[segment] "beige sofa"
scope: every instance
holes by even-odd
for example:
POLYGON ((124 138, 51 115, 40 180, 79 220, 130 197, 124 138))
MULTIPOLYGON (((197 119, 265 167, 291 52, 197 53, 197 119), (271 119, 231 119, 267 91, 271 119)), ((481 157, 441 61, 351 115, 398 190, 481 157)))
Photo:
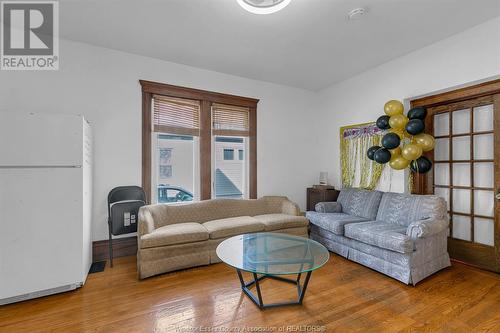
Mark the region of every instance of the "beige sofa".
POLYGON ((186 268, 220 262, 216 254, 216 246, 225 239, 239 234, 259 232, 276 232, 308 237, 308 219, 301 215, 297 205, 285 197, 266 196, 259 199, 242 200, 234 199, 215 199, 180 205, 170 205, 162 204, 145 206, 140 208, 138 224, 138 248, 137 259, 138 275, 140 279, 163 273, 186 268))

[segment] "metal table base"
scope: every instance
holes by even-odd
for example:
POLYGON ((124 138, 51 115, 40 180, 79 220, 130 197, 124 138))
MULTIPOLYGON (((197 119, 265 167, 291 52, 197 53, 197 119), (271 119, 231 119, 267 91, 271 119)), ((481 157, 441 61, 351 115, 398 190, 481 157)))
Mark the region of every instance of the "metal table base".
POLYGON ((242 275, 241 270, 236 269, 241 285, 242 290, 261 310, 264 309, 283 306, 296 305, 301 305, 303 301, 308 284, 312 271, 307 272, 303 285, 301 285, 301 273, 298 274, 296 279, 291 279, 282 277, 276 275, 264 274, 259 277, 256 273, 252 273, 253 275, 253 281, 245 282, 242 275), (267 278, 273 279, 275 280, 292 284, 296 285, 297 289, 298 297, 297 301, 278 303, 264 304, 260 286, 259 282, 267 278), (257 298, 254 294, 249 288, 255 285, 257 293, 257 298))

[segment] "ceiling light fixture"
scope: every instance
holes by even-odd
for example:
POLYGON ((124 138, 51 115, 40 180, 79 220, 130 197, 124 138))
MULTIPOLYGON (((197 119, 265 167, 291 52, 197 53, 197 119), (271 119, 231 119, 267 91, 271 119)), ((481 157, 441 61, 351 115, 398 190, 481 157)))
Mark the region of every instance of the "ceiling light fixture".
POLYGON ((348 19, 351 20, 359 20, 366 12, 367 11, 363 8, 358 8, 351 10, 348 14, 348 19))
POLYGON ((292 0, 237 0, 238 4, 243 8, 248 11, 255 14, 269 14, 274 13, 286 7, 292 0))

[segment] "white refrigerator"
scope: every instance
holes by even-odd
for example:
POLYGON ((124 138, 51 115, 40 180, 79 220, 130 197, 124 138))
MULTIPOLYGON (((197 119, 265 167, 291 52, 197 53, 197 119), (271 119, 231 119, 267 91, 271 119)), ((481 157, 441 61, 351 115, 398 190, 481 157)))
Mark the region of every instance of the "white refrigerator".
POLYGON ((85 283, 92 260, 91 234, 92 170, 92 133, 89 124, 82 116, 77 115, 11 112, 0 112, 0 305, 71 290, 81 287, 85 283))

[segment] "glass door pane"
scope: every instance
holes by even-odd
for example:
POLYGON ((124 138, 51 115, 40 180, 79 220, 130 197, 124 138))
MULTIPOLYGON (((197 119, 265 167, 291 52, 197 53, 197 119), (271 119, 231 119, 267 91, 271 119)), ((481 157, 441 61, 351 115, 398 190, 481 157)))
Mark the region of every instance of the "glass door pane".
POLYGON ((460 136, 458 137, 453 137, 452 142, 453 140, 453 148, 452 146, 453 151, 452 156, 453 160, 469 160, 470 158, 470 137, 468 136, 460 136))
POLYGON ((449 149, 449 138, 443 138, 439 139, 435 139, 435 146, 434 151, 435 161, 446 161, 450 160, 449 149))
POLYGON ((456 215, 453 218, 453 230, 452 237, 455 238, 463 240, 470 241, 471 239, 471 221, 470 217, 466 216, 456 215))
POLYGON ((474 242, 483 244, 485 245, 494 246, 494 219, 475 218, 474 229, 474 242))
POLYGON ((437 163, 435 164, 434 165, 434 184, 437 185, 444 185, 449 186, 450 184, 450 164, 448 163, 437 163))
POLYGON ((474 123, 474 132, 491 131, 493 130, 493 105, 491 104, 489 105, 477 107, 473 109, 474 123))
POLYGON ((494 139, 493 134, 485 134, 481 135, 474 135, 474 158, 479 160, 484 159, 493 159, 494 155, 493 150, 494 152, 493 145, 494 139))
POLYGON ((467 110, 463 110, 453 111, 452 116, 452 134, 457 134, 470 133, 470 109, 465 109, 467 110))
POLYGON ((474 214, 483 216, 494 217, 494 192, 492 191, 474 190, 474 214))
POLYGON ((466 214, 470 214, 471 212, 470 200, 470 195, 471 191, 470 190, 460 189, 454 189, 452 193, 453 193, 453 212, 456 212, 466 214))
POLYGON ((456 186, 471 186, 471 180, 470 163, 453 163, 453 185, 456 186))
POLYGON ((440 136, 449 135, 449 114, 447 111, 446 113, 442 113, 434 115, 434 136, 440 136))
POLYGON ((484 162, 480 163, 476 162, 474 165, 474 185, 477 187, 494 188, 494 162, 484 162))

